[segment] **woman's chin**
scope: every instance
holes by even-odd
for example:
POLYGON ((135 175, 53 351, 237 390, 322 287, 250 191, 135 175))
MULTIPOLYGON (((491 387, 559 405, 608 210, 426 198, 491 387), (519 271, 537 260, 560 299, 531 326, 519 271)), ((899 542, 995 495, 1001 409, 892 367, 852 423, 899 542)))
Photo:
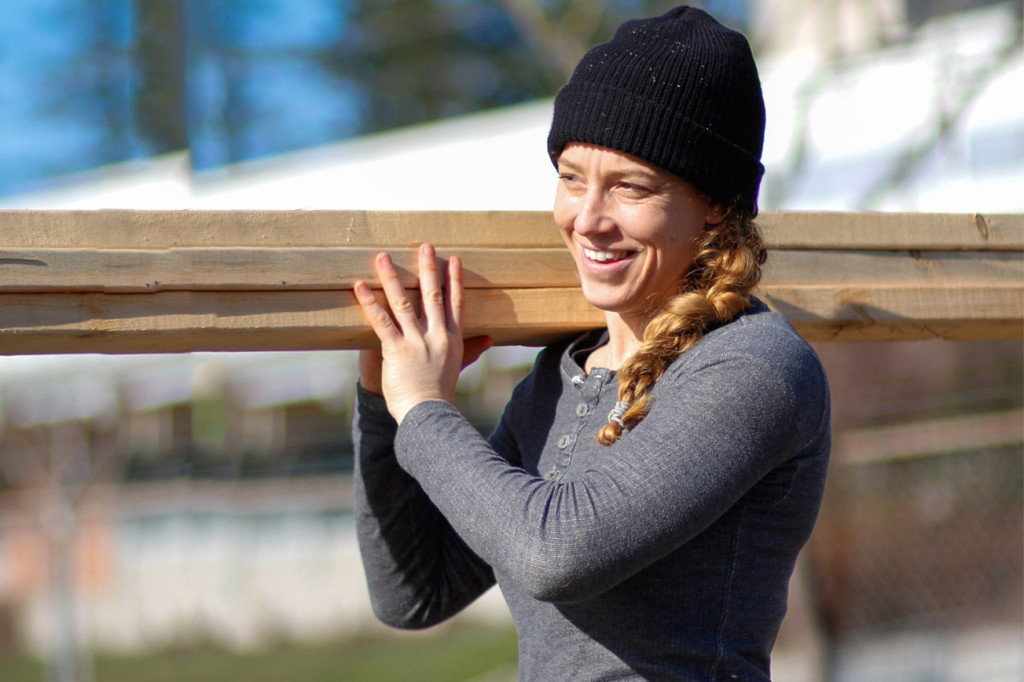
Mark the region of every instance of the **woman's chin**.
POLYGON ((615 292, 590 290, 584 287, 583 292, 584 298, 593 306, 605 312, 612 313, 619 313, 629 309, 629 298, 615 292))

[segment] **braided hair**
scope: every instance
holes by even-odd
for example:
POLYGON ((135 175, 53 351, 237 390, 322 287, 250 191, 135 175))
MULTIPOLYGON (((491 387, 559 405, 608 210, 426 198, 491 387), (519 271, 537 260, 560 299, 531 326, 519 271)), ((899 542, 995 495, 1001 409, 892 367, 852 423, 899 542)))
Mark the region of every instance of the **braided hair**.
POLYGON ((759 228, 754 222, 754 212, 734 207, 717 223, 707 223, 702 231, 694 261, 681 280, 678 292, 662 305, 646 326, 641 347, 626 360, 619 371, 619 402, 630 405, 620 417, 610 421, 599 431, 598 440, 603 445, 610 446, 621 438, 625 431, 633 427, 645 418, 650 408, 652 389, 671 362, 698 343, 705 333, 734 319, 751 307, 751 292, 759 282, 767 251, 759 228))

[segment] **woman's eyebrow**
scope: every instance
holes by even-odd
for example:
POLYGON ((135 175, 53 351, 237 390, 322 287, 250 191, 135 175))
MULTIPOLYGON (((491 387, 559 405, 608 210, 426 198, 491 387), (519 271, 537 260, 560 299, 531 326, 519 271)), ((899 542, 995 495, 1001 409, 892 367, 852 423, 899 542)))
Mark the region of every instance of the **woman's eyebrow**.
POLYGON ((627 168, 618 171, 617 174, 622 177, 632 177, 649 179, 653 181, 659 179, 659 174, 640 168, 627 168))
POLYGON ((569 160, 560 157, 557 162, 560 171, 564 165, 568 170, 572 170, 578 173, 581 169, 581 166, 569 160))
POLYGON ((658 174, 645 169, 632 168, 625 169, 615 174, 620 180, 630 182, 637 182, 652 186, 656 185, 660 186, 665 184, 665 178, 658 174))
MULTIPOLYGON (((608 177, 623 181, 641 181, 648 184, 662 184, 665 179, 658 173, 641 167, 616 167, 614 166, 608 169, 608 177)), ((568 159, 559 158, 558 163, 558 171, 570 171, 576 173, 582 173, 583 165, 568 159)))

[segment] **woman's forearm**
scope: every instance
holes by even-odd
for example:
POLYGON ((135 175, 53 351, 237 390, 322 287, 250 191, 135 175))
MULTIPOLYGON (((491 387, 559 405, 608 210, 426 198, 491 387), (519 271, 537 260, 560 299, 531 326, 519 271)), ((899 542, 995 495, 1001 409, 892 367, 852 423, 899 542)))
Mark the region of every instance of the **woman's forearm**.
POLYGON ((355 427, 356 464, 355 475, 355 523, 372 605, 377 616, 383 623, 402 628, 423 628, 441 622, 468 605, 494 583, 493 572, 469 550, 411 477, 398 466, 394 456, 393 441, 396 426, 382 399, 361 388, 358 393, 355 427))

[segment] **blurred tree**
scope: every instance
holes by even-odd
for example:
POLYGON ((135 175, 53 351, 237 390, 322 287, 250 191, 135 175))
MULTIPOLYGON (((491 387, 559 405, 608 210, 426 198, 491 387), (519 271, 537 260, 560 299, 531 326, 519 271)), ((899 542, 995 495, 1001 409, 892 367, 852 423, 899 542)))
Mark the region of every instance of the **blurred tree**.
POLYGON ((329 68, 338 75, 356 81, 364 95, 362 132, 386 129, 553 95, 565 81, 585 49, 608 38, 616 26, 628 18, 658 14, 678 3, 668 0, 364 0, 353 2, 349 21, 334 50, 324 57, 329 68))
MULTIPOLYGON (((673 0, 104 0, 82 4, 72 0, 52 0, 44 6, 26 5, 0 24, 21 34, 23 47, 5 53, 17 64, 0 70, 14 99, 0 113, 0 143, 7 153, 0 159, 0 192, 20 184, 119 161, 177 150, 189 150, 194 168, 203 169, 388 129, 554 95, 586 48, 608 38, 615 27, 627 18, 661 13, 677 3, 673 0)), ((698 2, 733 24, 744 21, 746 0, 709 0, 698 2)))
POLYGON ((159 153, 187 148, 184 41, 184 9, 182 0, 135 0, 134 27, 135 39, 132 54, 135 67, 131 97, 132 108, 140 136, 154 153, 159 153))
POLYGON ((912 27, 918 27, 933 18, 946 14, 950 14, 976 8, 999 4, 1007 0, 905 0, 907 20, 912 27))
MULTIPOLYGON (((660 14, 680 4, 676 1, 654 0, 499 0, 499 4, 507 11, 521 33, 535 49, 534 59, 543 62, 553 78, 554 87, 559 86, 567 80, 583 53, 592 46, 608 39, 619 25, 629 19, 660 14)), ((748 17, 747 0, 694 0, 687 4, 705 9, 725 24, 740 30, 745 29, 748 17)))
POLYGON ((346 25, 332 49, 321 56, 326 67, 340 78, 353 82, 361 95, 360 132, 376 131, 518 102, 545 94, 552 88, 550 74, 529 52, 528 45, 501 8, 493 2, 440 2, 429 0, 356 1, 346 25))
POLYGON ((126 92, 131 66, 128 51, 131 36, 126 23, 128 0, 98 0, 92 3, 74 3, 55 0, 48 3, 32 3, 6 8, 0 23, 0 49, 4 58, 0 74, 2 102, 0 120, 0 187, 89 168, 138 155, 130 124, 131 114, 126 92))

